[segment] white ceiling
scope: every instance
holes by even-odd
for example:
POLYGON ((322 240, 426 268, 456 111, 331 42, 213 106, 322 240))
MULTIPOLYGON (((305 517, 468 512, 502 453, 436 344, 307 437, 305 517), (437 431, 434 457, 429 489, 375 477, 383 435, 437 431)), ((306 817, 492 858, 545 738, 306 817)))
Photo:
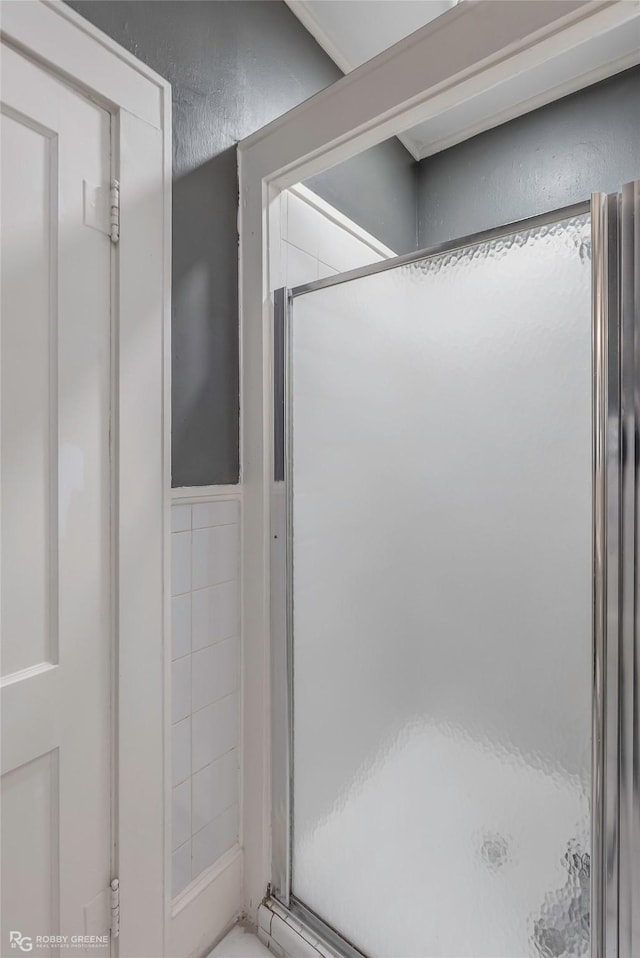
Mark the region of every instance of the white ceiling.
MULTIPOLYGON (((592 40, 576 43, 575 48, 561 56, 552 57, 543 64, 523 72, 469 98, 465 103, 438 115, 409 130, 398 132, 399 137, 415 158, 419 160, 485 130, 640 62, 640 30, 636 21, 610 30, 592 40)), ((346 74, 457 5, 459 0, 286 0, 289 7, 320 45, 346 74)))

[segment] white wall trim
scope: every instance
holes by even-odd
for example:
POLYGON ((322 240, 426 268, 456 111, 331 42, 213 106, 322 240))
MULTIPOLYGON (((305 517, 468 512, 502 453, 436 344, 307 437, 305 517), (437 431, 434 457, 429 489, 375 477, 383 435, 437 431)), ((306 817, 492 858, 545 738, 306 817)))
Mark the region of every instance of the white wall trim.
MULTIPOLYGON (((445 122, 446 132, 437 134, 418 125, 396 135, 417 161, 423 159, 495 126, 528 112, 547 103, 597 82, 640 62, 640 46, 637 33, 623 28, 595 41, 602 48, 600 53, 595 49, 583 54, 584 62, 590 66, 583 74, 576 74, 574 66, 559 59, 545 77, 546 88, 541 91, 539 80, 524 69, 518 78, 520 89, 517 94, 510 83, 506 90, 499 84, 485 91, 473 112, 482 119, 470 124, 453 114, 445 122)), ((340 41, 328 35, 307 0, 285 0, 290 8, 325 51, 346 75, 356 67, 340 47, 340 41)))
MULTIPOLYGON (((241 337, 243 361, 241 394, 243 503, 243 555, 244 740, 244 842, 245 854, 244 907, 254 921, 270 877, 270 760, 269 745, 270 701, 270 520, 272 472, 271 314, 268 237, 276 239, 271 220, 279 205, 279 192, 431 117, 436 116, 532 66, 546 63, 626 22, 631 31, 640 24, 640 4, 635 0, 566 0, 474 3, 464 0, 442 16, 240 143, 240 275, 241 337)), ((555 98, 555 91, 547 91, 547 102, 555 98)))
POLYGON ((236 845, 183 891, 176 899, 173 906, 169 938, 166 947, 165 958, 197 957, 209 952, 212 947, 241 915, 242 861, 242 851, 240 846, 236 845))
MULTIPOLYGON (((322 27, 305 0, 285 0, 290 9, 321 47, 345 75, 354 69, 354 65, 343 51, 322 27)), ((416 160, 420 159, 419 152, 419 146, 409 134, 399 133, 398 138, 416 160)))
POLYGON ((174 487, 171 491, 171 499, 173 505, 198 503, 218 499, 242 499, 242 487, 238 484, 226 484, 222 485, 199 486, 189 487, 174 487))
POLYGON ((0 31, 9 38, 14 45, 34 55, 52 71, 97 95, 102 103, 125 109, 133 115, 158 129, 165 129, 164 101, 171 84, 60 0, 32 0, 28 2, 6 3, 2 5, 0 31), (37 48, 33 43, 33 37, 37 35, 37 48))
MULTIPOLYGON (((499 0, 483 0, 482 5, 464 0, 444 14, 244 140, 240 144, 241 159, 245 171, 260 142, 263 156, 268 148, 272 157, 268 165, 279 174, 268 178, 282 188, 313 175, 406 129, 436 116, 524 70, 553 61, 598 36, 626 23, 631 32, 640 20, 640 5, 637 0, 524 0, 508 6, 499 0), (292 157, 292 136, 298 141, 296 162, 292 157), (327 151, 332 153, 331 162, 327 162, 327 151)), ((555 89, 546 90, 547 102, 557 99, 555 89)), ((579 83, 587 64, 581 64, 576 74, 579 83)))
POLYGON ((241 854, 241 846, 237 844, 232 848, 228 850, 221 858, 203 872, 182 891, 176 897, 172 903, 172 917, 173 919, 186 907, 212 882, 216 880, 220 875, 233 865, 241 854))
POLYGON ((341 228, 369 247, 376 253, 386 258, 394 257, 398 254, 379 240, 303 184, 299 183, 289 187, 288 192, 296 196, 311 207, 319 212, 341 228))
POLYGON ((1 4, 1 38, 111 112, 112 120, 112 172, 120 180, 121 240, 112 250, 113 296, 112 304, 113 414, 112 425, 113 467, 112 510, 114 639, 119 670, 113 701, 118 715, 114 756, 118 780, 117 807, 114 811, 113 868, 122 888, 119 954, 123 958, 165 954, 167 910, 166 803, 168 766, 165 748, 169 698, 170 467, 171 137, 171 85, 62 3, 41 1, 1 4))

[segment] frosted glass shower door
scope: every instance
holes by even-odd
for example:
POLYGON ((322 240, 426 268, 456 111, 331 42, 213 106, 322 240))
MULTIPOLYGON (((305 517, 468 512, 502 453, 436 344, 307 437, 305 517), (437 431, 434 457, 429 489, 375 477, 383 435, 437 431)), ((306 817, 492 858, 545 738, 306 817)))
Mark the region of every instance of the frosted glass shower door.
POLYGON ((581 215, 294 296, 289 314, 288 487, 291 520, 292 764, 291 895, 357 948, 373 958, 581 956, 589 950, 592 606, 592 410, 590 216, 581 215))

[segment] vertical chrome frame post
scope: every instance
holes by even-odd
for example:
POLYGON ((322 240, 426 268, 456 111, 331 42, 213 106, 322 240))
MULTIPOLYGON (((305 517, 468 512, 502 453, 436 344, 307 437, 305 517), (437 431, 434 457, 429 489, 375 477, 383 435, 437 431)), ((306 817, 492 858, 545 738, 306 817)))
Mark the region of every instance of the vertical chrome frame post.
POLYGON ((622 392, 621 397, 621 438, 622 442, 621 481, 620 700, 620 764, 619 927, 619 958, 636 958, 640 953, 640 658, 637 633, 638 580, 638 475, 640 448, 638 433, 640 416, 640 181, 623 186, 620 201, 620 270, 619 277, 620 299, 622 392))
POLYGON ((594 546, 593 695, 591 925, 591 958, 617 958, 618 887, 618 727, 620 498, 620 356, 617 283, 618 259, 618 197, 595 194, 592 198, 592 223, 593 371, 594 393, 593 420, 594 450, 594 546))
POLYGON ((292 743, 293 739, 292 706, 291 590, 288 585, 291 581, 292 566, 289 481, 290 383, 289 340, 290 293, 283 287, 274 293, 274 322, 273 326, 274 464, 271 503, 271 726, 272 883, 271 892, 284 906, 289 906, 291 863, 291 813, 290 804, 292 773, 292 743))
POLYGON ((636 182, 609 196, 598 194, 592 198, 594 391, 594 617, 592 898, 591 915, 592 958, 636 958, 640 953, 640 667, 637 633, 638 584, 638 492, 640 397, 640 185, 636 182))

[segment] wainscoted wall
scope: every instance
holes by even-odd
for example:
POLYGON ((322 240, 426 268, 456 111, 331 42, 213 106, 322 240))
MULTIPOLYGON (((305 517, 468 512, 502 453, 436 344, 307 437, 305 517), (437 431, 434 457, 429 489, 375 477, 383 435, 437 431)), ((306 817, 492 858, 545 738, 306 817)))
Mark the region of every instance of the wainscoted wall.
MULTIPOLYGON (((207 883, 207 869, 215 879, 217 862, 239 842, 240 694, 240 539, 241 487, 235 486, 173 489, 172 520, 172 745, 172 896, 183 903, 185 889, 198 879, 207 883)), ((298 187, 281 195, 281 282, 293 286, 385 258, 394 253, 307 189, 298 187)))
POLYGON ((239 592, 240 494, 236 488, 198 501, 198 489, 189 489, 189 501, 173 500, 172 514, 172 895, 177 896, 239 841, 239 747, 240 615, 239 592))

